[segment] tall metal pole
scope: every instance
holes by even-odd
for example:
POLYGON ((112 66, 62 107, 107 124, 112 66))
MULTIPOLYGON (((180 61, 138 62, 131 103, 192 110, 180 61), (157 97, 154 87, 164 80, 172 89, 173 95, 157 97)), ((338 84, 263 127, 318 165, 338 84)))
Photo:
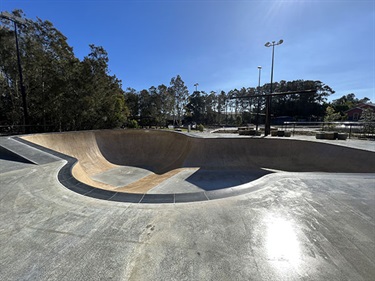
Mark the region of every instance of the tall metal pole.
POLYGON ((259 73, 258 78, 258 88, 260 88, 261 76, 261 72, 262 66, 258 66, 259 73))
POLYGON ((21 89, 21 93, 23 105, 24 128, 24 132, 27 133, 29 132, 28 127, 28 114, 27 103, 25 87, 24 88, 23 79, 22 70, 20 54, 19 50, 19 46, 17 32, 17 25, 15 21, 13 21, 14 25, 15 38, 16 42, 17 60, 18 67, 19 73, 20 85, 21 89))
MULTIPOLYGON (((266 111, 265 130, 265 136, 269 135, 270 133, 271 113, 271 97, 269 94, 266 99, 266 111)), ((280 41, 276 43, 274 40, 272 43, 268 42, 264 45, 267 47, 271 47, 272 45, 272 58, 271 75, 270 94, 274 93, 273 92, 273 80, 274 60, 274 47, 283 43, 283 40, 278 40, 280 41)))
MULTIPOLYGON (((257 107, 256 125, 256 130, 258 130, 259 122, 260 106, 260 98, 258 98, 257 107)), ((258 80, 258 93, 257 93, 259 96, 261 76, 261 71, 262 67, 260 66, 258 66, 259 73, 258 80)))
POLYGON ((17 62, 19 74, 20 83, 20 87, 22 99, 23 107, 23 118, 24 132, 27 133, 29 132, 28 123, 29 120, 27 103, 25 87, 24 88, 23 79, 21 61, 19 47, 18 38, 17 23, 22 24, 26 22, 25 20, 19 17, 17 17, 6 12, 2 12, 1 14, 0 12, 0 17, 4 18, 14 23, 14 28, 15 38, 16 44, 17 62))
POLYGON ((197 86, 200 84, 196 83, 194 85, 196 89, 195 90, 197 93, 197 86))
MULTIPOLYGON (((266 99, 266 111, 265 130, 265 136, 269 135, 270 133, 271 112, 271 96, 268 95, 266 99)), ((273 78, 274 60, 274 43, 273 41, 272 48, 272 58, 271 75, 270 90, 270 94, 274 93, 273 92, 273 78)))

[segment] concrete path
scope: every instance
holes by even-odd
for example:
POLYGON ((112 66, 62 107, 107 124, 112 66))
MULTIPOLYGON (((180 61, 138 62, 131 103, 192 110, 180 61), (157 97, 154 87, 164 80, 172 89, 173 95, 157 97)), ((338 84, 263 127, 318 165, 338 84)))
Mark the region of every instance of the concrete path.
MULTIPOLYGON (((375 273, 375 173, 344 173, 292 172, 271 174, 259 189, 249 193, 218 200, 178 204, 135 204, 102 200, 81 195, 66 188, 57 180, 57 174, 67 161, 55 159, 42 164, 27 164, 0 171, 0 280, 14 280, 230 280, 373 280, 375 273)), ((1 167, 9 160, 2 159, 1 167)))

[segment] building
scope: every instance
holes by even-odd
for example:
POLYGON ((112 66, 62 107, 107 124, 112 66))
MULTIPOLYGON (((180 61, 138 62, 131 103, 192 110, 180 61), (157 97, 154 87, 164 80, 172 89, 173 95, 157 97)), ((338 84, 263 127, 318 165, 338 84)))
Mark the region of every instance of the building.
POLYGON ((355 107, 346 111, 345 112, 348 118, 348 121, 358 121, 360 118, 362 114, 363 109, 371 108, 375 113, 375 104, 373 103, 362 103, 360 104, 359 104, 355 107))

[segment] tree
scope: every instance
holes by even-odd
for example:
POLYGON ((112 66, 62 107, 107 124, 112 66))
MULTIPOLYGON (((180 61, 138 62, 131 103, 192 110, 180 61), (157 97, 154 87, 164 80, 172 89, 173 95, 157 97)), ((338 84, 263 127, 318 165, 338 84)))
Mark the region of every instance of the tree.
MULTIPOLYGON (((33 129, 54 131, 61 130, 73 130, 116 127, 124 122, 128 114, 121 86, 121 81, 114 76, 109 75, 108 64, 108 55, 104 48, 100 46, 90 45, 90 54, 81 61, 74 56, 73 49, 68 45, 66 37, 49 22, 38 19, 35 21, 27 19, 27 24, 19 26, 19 46, 30 119, 33 129)), ((14 42, 14 34, 10 22, 2 19, 2 28, 0 28, 0 112, 1 123, 8 124, 22 124, 22 117, 21 102, 18 79, 17 63, 14 42)), ((12 13, 19 17, 24 17, 23 11, 17 10, 12 13)))
POLYGON ((181 75, 177 75, 177 76, 172 78, 170 82, 170 86, 168 90, 173 94, 175 101, 175 111, 173 115, 174 117, 174 122, 178 125, 176 126, 181 126, 182 124, 182 118, 185 111, 185 108, 187 104, 189 93, 187 88, 184 83, 184 82, 180 76, 181 75), (177 114, 177 119, 175 119, 175 118, 177 114))
POLYGON ((143 126, 150 126, 155 125, 154 108, 152 98, 148 90, 144 89, 139 94, 139 103, 140 121, 140 125, 143 126))
POLYGON ((129 110, 129 117, 134 120, 137 120, 139 117, 139 95, 138 95, 136 90, 132 88, 127 88, 125 92, 124 93, 125 98, 125 102, 129 110))
POLYGON ((367 134, 374 134, 375 130, 375 123, 374 125, 375 119, 375 112, 370 108, 364 108, 362 111, 362 113, 360 119, 361 122, 364 122, 363 126, 364 128, 364 133, 367 134))
MULTIPOLYGON (((284 95, 282 96, 276 96, 272 98, 272 104, 271 111, 274 116, 291 116, 297 119, 314 120, 324 115, 325 109, 325 104, 328 96, 334 93, 334 92, 331 88, 320 81, 304 80, 297 80, 293 81, 285 81, 275 82, 274 88, 276 92, 288 92, 292 91, 315 90, 310 93, 284 95)), ((266 93, 269 92, 270 85, 268 83, 262 87, 266 93)))
POLYGON ((157 89, 159 96, 161 104, 161 113, 160 111, 162 121, 165 125, 167 124, 167 120, 172 118, 171 117, 173 116, 173 112, 175 105, 175 100, 172 92, 170 91, 169 91, 168 87, 163 84, 160 84, 157 89))
POLYGON ((67 121, 64 117, 63 111, 67 109, 64 105, 65 99, 73 85, 71 84, 73 75, 72 71, 80 61, 74 57, 73 50, 67 43, 67 38, 53 26, 51 22, 42 20, 38 18, 35 22, 29 20, 27 25, 24 30, 25 34, 24 39, 24 49, 25 55, 23 62, 25 73, 25 84, 29 101, 31 123, 35 125, 43 125, 43 129, 46 130, 47 123, 50 127, 49 130, 58 130, 65 126, 61 124, 67 121))
POLYGON ((198 124, 203 122, 204 116, 205 103, 205 99, 204 95, 202 95, 200 91, 194 91, 192 95, 190 96, 189 97, 189 101, 186 107, 188 115, 190 115, 191 121, 195 122, 198 124))
MULTIPOLYGON (((2 23, 0 30, 0 119, 0 124, 15 125, 21 125, 23 120, 22 106, 23 106, 21 95, 19 79, 19 74, 17 66, 17 56, 15 44, 15 35, 12 22, 6 19, 0 18, 0 23, 2 23)), ((23 26, 18 25, 18 35, 20 50, 21 61, 24 58, 23 53, 23 26)), ((21 10, 16 10, 12 13, 17 17, 23 17, 23 14, 21 10)))
POLYGON ((349 93, 351 94, 344 95, 338 99, 333 100, 331 104, 331 105, 335 110, 335 111, 339 112, 343 119, 346 118, 345 114, 345 110, 346 111, 350 109, 353 108, 362 103, 366 103, 370 101, 370 99, 366 97, 362 99, 360 99, 356 98, 354 93, 349 93))
POLYGON ((217 97, 217 113, 218 111, 217 119, 217 123, 220 125, 224 123, 226 123, 226 117, 228 101, 226 93, 223 91, 221 91, 219 95, 217 97))
POLYGON ((216 110, 217 104, 218 103, 216 93, 213 91, 211 91, 210 94, 206 94, 205 99, 205 124, 215 124, 216 120, 217 112, 216 110))
POLYGON ((75 94, 73 98, 79 97, 76 101, 73 113, 73 124, 76 129, 93 129, 117 127, 124 123, 128 114, 128 110, 125 105, 125 100, 123 91, 121 88, 121 82, 114 76, 108 75, 108 55, 104 48, 100 46, 90 45, 91 52, 83 59, 78 68, 79 73, 75 76, 75 94))
POLYGON ((324 118, 324 122, 332 122, 340 120, 341 117, 339 113, 335 111, 333 107, 329 106, 326 109, 326 113, 324 118))

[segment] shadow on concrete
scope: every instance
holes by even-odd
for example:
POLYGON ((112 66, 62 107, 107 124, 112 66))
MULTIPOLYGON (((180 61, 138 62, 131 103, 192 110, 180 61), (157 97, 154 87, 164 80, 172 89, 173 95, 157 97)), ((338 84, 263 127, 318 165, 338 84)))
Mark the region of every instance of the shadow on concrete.
POLYGON ((28 160, 8 150, 1 146, 0 147, 0 174, 13 171, 31 167, 35 164, 28 160))
POLYGON ((28 164, 34 164, 34 163, 15 153, 1 146, 0 147, 0 159, 3 160, 15 162, 18 162, 28 164))
POLYGON ((217 190, 228 188, 244 184, 258 179, 268 174, 273 173, 272 171, 261 169, 242 170, 232 169, 221 170, 219 169, 200 169, 186 179, 186 181, 206 191, 217 190))

